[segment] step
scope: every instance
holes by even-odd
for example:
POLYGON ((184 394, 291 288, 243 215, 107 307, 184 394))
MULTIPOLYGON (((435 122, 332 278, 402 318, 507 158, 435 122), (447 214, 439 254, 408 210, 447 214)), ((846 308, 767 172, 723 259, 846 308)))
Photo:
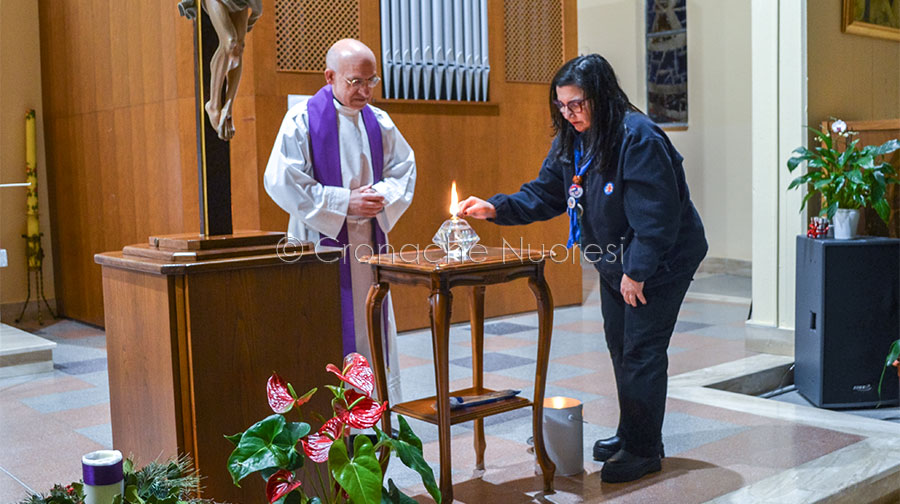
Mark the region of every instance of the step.
POLYGON ((56 347, 56 343, 27 332, 5 324, 0 324, 0 378, 49 372, 53 370, 52 350, 56 347))

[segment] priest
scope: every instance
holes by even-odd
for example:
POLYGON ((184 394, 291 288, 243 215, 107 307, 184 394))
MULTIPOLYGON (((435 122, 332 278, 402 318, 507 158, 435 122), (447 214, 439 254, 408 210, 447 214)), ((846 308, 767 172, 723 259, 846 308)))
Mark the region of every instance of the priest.
MULTIPOLYGON (((326 54, 325 85, 313 96, 292 106, 283 120, 265 171, 264 185, 271 198, 290 215, 287 235, 295 239, 312 242, 319 246, 339 246, 345 250, 340 270, 341 303, 343 347, 345 354, 356 350, 372 360, 368 342, 365 305, 368 291, 374 280, 371 266, 360 263, 359 259, 385 249, 388 234, 412 202, 415 187, 416 169, 414 153, 386 112, 368 104, 379 78, 376 74, 376 60, 373 52, 358 40, 344 39, 335 43, 326 54)), ((391 403, 401 402, 395 323, 390 295, 385 300, 384 328, 389 396, 391 403)))

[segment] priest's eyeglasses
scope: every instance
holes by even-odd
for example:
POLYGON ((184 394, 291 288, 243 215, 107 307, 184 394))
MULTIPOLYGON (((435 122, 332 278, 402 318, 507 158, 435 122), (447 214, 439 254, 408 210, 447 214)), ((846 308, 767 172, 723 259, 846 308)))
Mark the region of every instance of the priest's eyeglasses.
POLYGON ((346 82, 354 89, 359 89, 365 86, 371 89, 377 86, 381 79, 377 76, 374 76, 368 79, 356 78, 351 79, 345 78, 346 82))
POLYGON ((566 109, 571 114, 577 114, 582 112, 586 101, 585 99, 576 99, 568 102, 569 103, 564 103, 558 100, 553 100, 553 105, 559 110, 562 115, 566 116, 566 109))

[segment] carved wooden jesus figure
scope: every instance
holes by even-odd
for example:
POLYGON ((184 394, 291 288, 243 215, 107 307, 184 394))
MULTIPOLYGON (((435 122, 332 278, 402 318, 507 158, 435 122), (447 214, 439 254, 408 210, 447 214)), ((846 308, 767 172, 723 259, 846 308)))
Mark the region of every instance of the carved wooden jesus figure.
MULTIPOLYGON (((209 16, 218 37, 218 46, 210 61, 210 80, 209 99, 204 106, 212 126, 216 131, 220 139, 227 141, 233 137, 235 132, 232 114, 233 103, 241 77, 243 52, 246 34, 250 31, 262 12, 262 0, 202 0, 202 6, 209 16)), ((182 0, 178 5, 180 13, 189 19, 193 19, 196 15, 197 0, 182 0)))

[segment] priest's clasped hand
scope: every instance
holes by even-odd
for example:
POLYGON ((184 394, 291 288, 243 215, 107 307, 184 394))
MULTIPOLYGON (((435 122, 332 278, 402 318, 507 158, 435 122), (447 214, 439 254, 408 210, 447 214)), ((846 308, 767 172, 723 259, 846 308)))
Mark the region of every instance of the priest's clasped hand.
POLYGON ((490 219, 496 217, 496 210, 493 204, 474 196, 471 196, 459 203, 459 211, 458 215, 461 217, 472 217, 478 219, 490 219))
POLYGON ((351 190, 350 199, 348 207, 348 215, 369 218, 374 218, 385 206, 385 198, 368 184, 351 190))

